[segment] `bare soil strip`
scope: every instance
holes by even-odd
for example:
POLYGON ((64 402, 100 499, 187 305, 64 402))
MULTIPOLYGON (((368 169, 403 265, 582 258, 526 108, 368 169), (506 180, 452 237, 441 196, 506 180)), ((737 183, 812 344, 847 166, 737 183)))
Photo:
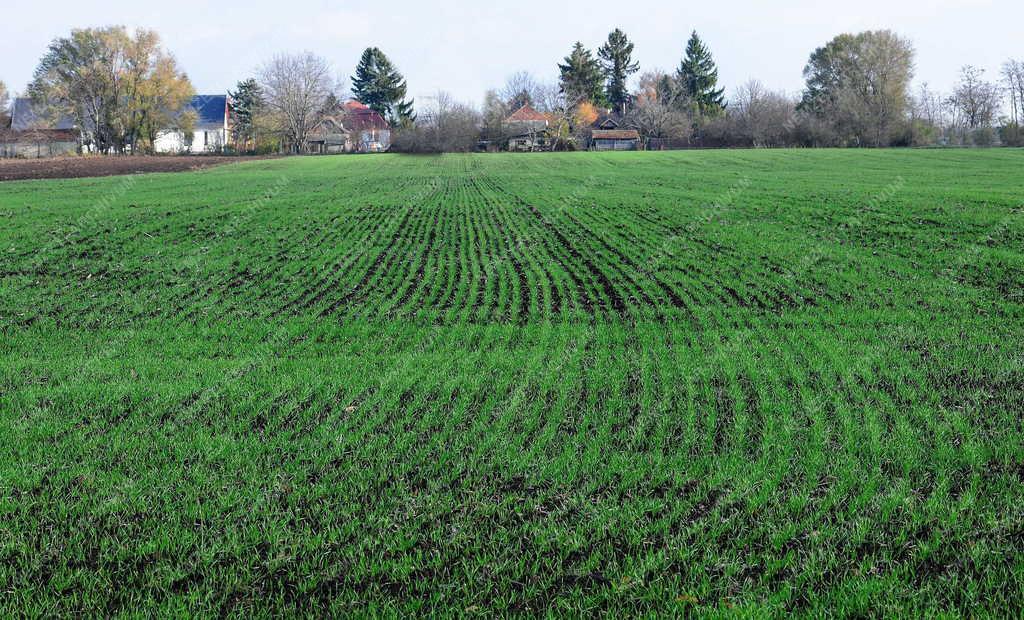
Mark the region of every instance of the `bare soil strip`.
POLYGON ((0 181, 96 177, 159 172, 177 172, 197 170, 225 164, 257 159, 267 159, 264 157, 204 156, 90 156, 27 160, 17 159, 0 159, 0 181))

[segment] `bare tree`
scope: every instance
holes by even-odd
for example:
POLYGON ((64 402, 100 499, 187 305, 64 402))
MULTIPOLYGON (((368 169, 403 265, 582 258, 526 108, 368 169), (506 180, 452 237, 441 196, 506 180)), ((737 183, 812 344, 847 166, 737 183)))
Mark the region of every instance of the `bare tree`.
POLYGON ((1011 119, 1013 125, 1018 126, 1024 123, 1024 61, 1010 60, 1003 65, 1003 76, 1008 94, 1010 99, 1011 119))
POLYGON ((932 90, 927 83, 922 83, 912 100, 910 112, 911 128, 910 144, 917 145, 932 144, 945 137, 950 125, 948 110, 942 95, 932 90))
POLYGON ((734 126, 737 137, 746 145, 757 147, 779 147, 787 144, 789 129, 793 125, 796 112, 796 102, 784 93, 769 91, 763 84, 756 80, 752 80, 737 89, 727 113, 734 126))
POLYGON ((276 56, 262 67, 259 73, 260 85, 264 94, 267 108, 272 114, 285 141, 293 152, 300 152, 305 149, 308 136, 335 87, 329 63, 323 57, 307 52, 293 55, 283 54, 276 56))
POLYGON ((10 104, 10 96, 4 82, 0 80, 0 129, 5 129, 10 122, 9 108, 10 104))
POLYGON ((962 69, 960 82, 953 95, 949 100, 956 115, 955 121, 958 126, 970 130, 991 127, 995 120, 1000 106, 1000 91, 999 86, 984 79, 985 70, 969 65, 962 69))
POLYGON ((931 89, 928 83, 923 83, 919 88, 916 96, 914 97, 911 112, 913 117, 920 119, 930 125, 937 127, 942 127, 948 124, 948 117, 945 106, 943 104, 943 97, 931 89))
POLYGON ((630 127, 636 129, 645 140, 656 138, 677 141, 689 140, 693 132, 692 119, 669 101, 663 101, 657 98, 644 97, 637 100, 630 109, 625 119, 625 123, 630 127))
POLYGON ((480 133, 480 113, 470 105, 458 102, 448 93, 441 91, 436 96, 421 99, 421 105, 418 109, 415 125, 398 131, 392 149, 402 152, 421 153, 467 152, 475 149, 480 133))
POLYGON ((539 106, 546 97, 546 86, 542 84, 531 74, 525 71, 520 71, 508 77, 504 86, 500 91, 499 95, 509 108, 514 111, 527 104, 534 106, 539 106))
POLYGON ((590 119, 588 112, 592 107, 584 94, 565 94, 557 85, 547 84, 539 87, 539 95, 540 99, 536 107, 548 117, 547 133, 550 140, 550 150, 574 150, 580 147, 584 138, 582 130, 584 126, 589 127, 590 119))

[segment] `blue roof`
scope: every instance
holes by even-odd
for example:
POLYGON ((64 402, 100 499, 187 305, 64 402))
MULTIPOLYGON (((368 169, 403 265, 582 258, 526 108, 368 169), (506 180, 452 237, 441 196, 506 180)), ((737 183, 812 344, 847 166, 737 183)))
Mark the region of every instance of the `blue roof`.
MULTIPOLYGON (((75 128, 74 119, 70 116, 64 116, 55 124, 42 113, 33 103, 31 98, 15 98, 13 109, 11 129, 17 131, 22 131, 32 129, 60 129, 67 130, 75 128)), ((196 129, 200 130, 223 129, 227 107, 227 95, 197 95, 192 98, 188 106, 196 112, 197 116, 196 129)))
POLYGON ((226 110, 227 110, 227 99, 226 95, 198 95, 193 97, 189 105, 194 110, 198 116, 196 126, 197 129, 219 129, 224 127, 226 110))

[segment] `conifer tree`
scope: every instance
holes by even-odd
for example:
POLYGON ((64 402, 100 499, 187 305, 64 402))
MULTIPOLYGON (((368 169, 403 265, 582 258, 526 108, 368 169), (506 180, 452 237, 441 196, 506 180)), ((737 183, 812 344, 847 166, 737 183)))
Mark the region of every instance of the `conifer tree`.
POLYGON ((717 89, 718 75, 718 70, 710 51, 701 40, 695 30, 687 44, 686 55, 677 71, 676 78, 682 92, 696 105, 703 116, 716 116, 725 109, 724 89, 717 89))
POLYGON ((564 64, 559 64, 560 76, 560 88, 567 101, 577 104, 588 102, 601 106, 605 104, 603 77, 600 62, 594 58, 590 50, 587 49, 578 41, 574 46, 569 56, 564 59, 564 64))
POLYGON ((608 103, 620 112, 625 113, 629 99, 629 95, 626 82, 628 77, 639 70, 639 64, 631 59, 634 45, 619 28, 609 34, 606 44, 599 49, 598 54, 602 62, 606 81, 606 95, 608 103))
POLYGON ((374 47, 365 49, 352 80, 352 88, 355 99, 380 113, 393 125, 406 125, 414 121, 413 102, 405 100, 407 89, 406 81, 383 52, 378 48, 374 47))
POLYGON ((258 83, 253 77, 238 83, 234 92, 229 92, 229 97, 232 114, 232 132, 235 143, 245 146, 251 141, 255 140, 255 118, 264 103, 262 92, 258 83))

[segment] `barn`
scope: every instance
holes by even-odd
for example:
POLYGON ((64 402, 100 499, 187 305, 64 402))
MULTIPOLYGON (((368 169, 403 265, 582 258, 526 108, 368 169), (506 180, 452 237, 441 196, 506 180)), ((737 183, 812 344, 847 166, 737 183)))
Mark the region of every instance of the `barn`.
POLYGON ((22 131, 6 130, 0 129, 0 158, 21 158, 28 159, 52 157, 60 155, 78 153, 80 146, 79 134, 75 131, 62 129, 33 129, 22 131))
POLYGON ((16 98, 13 103, 10 129, 0 129, 0 157, 37 158, 49 157, 78 152, 80 148, 80 137, 73 120, 70 116, 64 116, 55 123, 41 114, 30 98, 16 98))
POLYGON ((591 134, 591 146, 592 150, 603 151, 632 151, 640 149, 641 139, 637 130, 633 129, 594 129, 591 134))

